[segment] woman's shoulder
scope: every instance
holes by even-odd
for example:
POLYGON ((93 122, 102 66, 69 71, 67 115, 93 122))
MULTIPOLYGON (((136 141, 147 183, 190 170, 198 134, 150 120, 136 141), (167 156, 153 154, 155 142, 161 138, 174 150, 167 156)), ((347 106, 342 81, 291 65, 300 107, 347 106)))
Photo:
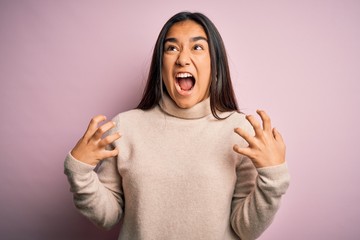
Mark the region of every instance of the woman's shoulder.
POLYGON ((119 113, 113 117, 112 122, 113 120, 116 124, 117 123, 121 122, 122 124, 126 123, 130 123, 135 124, 139 122, 139 121, 143 121, 147 119, 152 115, 156 115, 159 110, 155 107, 153 108, 148 110, 137 109, 133 109, 129 110, 119 113))
POLYGON ((251 133, 253 132, 253 128, 249 121, 246 118, 246 114, 241 112, 233 111, 235 112, 231 112, 231 114, 226 119, 229 123, 230 124, 236 127, 242 128, 247 131, 251 133))
POLYGON ((220 118, 228 122, 236 123, 239 124, 247 122, 246 115, 244 113, 236 111, 231 111, 233 112, 223 112, 219 114, 218 114, 220 118))
POLYGON ((113 121, 119 120, 122 119, 135 118, 141 116, 144 112, 144 110, 138 109, 131 109, 123 112, 121 112, 114 116, 113 121))

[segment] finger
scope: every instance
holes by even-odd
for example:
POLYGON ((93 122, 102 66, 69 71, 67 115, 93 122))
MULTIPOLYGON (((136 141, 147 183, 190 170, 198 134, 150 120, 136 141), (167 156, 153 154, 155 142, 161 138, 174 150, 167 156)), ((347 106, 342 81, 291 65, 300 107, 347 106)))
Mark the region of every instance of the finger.
POLYGON ((240 146, 235 144, 233 147, 233 150, 238 153, 246 156, 250 158, 252 158, 252 153, 251 149, 247 147, 245 148, 240 147, 240 146))
POLYGON ((101 160, 103 160, 103 159, 117 156, 119 154, 119 150, 116 148, 112 150, 106 150, 102 153, 102 157, 101 160))
POLYGON ((96 141, 100 140, 102 137, 104 133, 105 133, 112 128, 115 127, 115 123, 111 121, 109 121, 98 128, 93 136, 93 139, 96 141))
POLYGON ((273 128, 273 133, 275 140, 279 142, 284 143, 283 138, 279 131, 275 128, 273 128))
POLYGON ((257 110, 257 112, 261 118, 263 123, 263 127, 264 131, 266 131, 270 132, 272 128, 271 126, 271 122, 270 118, 265 111, 261 110, 257 110))
POLYGON ((240 128, 235 128, 234 131, 236 133, 244 139, 249 145, 253 143, 253 136, 251 135, 247 132, 240 128))
POLYGON ((90 122, 86 131, 84 135, 84 138, 88 140, 89 139, 92 137, 98 128, 98 124, 101 122, 106 120, 106 116, 102 115, 98 115, 94 117, 93 117, 90 122))
POLYGON ((110 144, 117 140, 121 137, 120 133, 117 133, 110 135, 106 137, 99 142, 99 147, 105 147, 110 144))
POLYGON ((256 137, 257 136, 261 136, 263 135, 263 131, 260 124, 256 119, 255 117, 251 115, 247 115, 246 118, 249 121, 253 128, 255 132, 256 137))

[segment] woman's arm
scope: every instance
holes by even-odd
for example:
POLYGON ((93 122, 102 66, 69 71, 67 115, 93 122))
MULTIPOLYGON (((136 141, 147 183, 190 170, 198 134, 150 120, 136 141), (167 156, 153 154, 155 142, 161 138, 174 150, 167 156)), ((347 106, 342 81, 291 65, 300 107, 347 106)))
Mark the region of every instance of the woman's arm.
POLYGON ((286 193, 289 183, 289 175, 287 169, 286 163, 281 164, 281 165, 256 169, 250 159, 245 156, 237 168, 237 180, 232 202, 231 223, 234 230, 241 238, 243 240, 255 239, 261 235, 271 223, 280 205, 281 196, 286 193))
POLYGON ((124 204, 121 183, 121 177, 117 170, 117 149, 111 148, 111 144, 120 137, 119 133, 112 133, 114 123, 110 122, 106 123, 100 127, 97 126, 101 121, 106 120, 104 116, 100 115, 92 119, 87 130, 84 135, 79 141, 72 151, 67 156, 64 163, 65 171, 64 171, 68 178, 74 198, 74 202, 79 211, 97 225, 108 229, 118 222, 122 214, 124 204), (100 164, 96 173, 94 170, 98 162, 100 164))
POLYGON ((248 143, 247 147, 234 146, 234 151, 242 155, 242 161, 237 167, 237 182, 235 188, 232 204, 231 223, 234 230, 242 239, 256 239, 271 223, 279 207, 281 197, 286 191, 288 187, 290 179, 285 160, 285 144, 279 132, 271 127, 270 117, 263 111, 257 111, 263 122, 262 126, 257 122, 253 116, 246 116, 255 133, 253 136, 246 128, 238 128, 234 130, 248 143))

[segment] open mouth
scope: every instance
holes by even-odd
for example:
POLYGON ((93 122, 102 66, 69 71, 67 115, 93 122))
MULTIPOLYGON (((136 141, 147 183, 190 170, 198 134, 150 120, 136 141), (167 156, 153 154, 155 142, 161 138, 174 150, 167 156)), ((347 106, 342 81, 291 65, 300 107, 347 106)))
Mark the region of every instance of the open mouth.
POLYGON ((195 78, 191 75, 193 74, 187 73, 178 73, 175 78, 176 80, 177 85, 179 86, 182 91, 187 91, 185 92, 191 91, 195 84, 195 78))

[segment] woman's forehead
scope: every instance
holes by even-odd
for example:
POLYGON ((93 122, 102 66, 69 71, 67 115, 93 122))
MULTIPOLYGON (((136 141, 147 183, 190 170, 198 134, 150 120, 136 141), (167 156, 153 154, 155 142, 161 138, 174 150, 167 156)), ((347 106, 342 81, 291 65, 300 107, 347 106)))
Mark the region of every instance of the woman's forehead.
POLYGON ((187 36, 196 37, 200 36, 206 38, 207 38, 207 36, 205 32, 203 27, 199 24, 192 20, 186 20, 184 21, 178 22, 171 26, 166 35, 166 38, 178 38, 182 36, 187 36))

